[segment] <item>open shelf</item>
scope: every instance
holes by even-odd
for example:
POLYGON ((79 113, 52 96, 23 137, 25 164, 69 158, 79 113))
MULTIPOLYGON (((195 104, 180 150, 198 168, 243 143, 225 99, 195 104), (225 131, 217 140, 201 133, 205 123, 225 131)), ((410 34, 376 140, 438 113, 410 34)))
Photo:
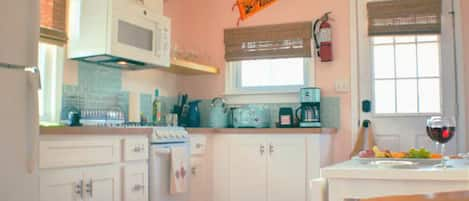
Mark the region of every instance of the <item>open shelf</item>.
POLYGON ((201 64, 194 62, 181 59, 173 58, 171 60, 171 66, 168 68, 163 68, 162 70, 178 74, 187 75, 212 75, 220 73, 218 67, 201 64))

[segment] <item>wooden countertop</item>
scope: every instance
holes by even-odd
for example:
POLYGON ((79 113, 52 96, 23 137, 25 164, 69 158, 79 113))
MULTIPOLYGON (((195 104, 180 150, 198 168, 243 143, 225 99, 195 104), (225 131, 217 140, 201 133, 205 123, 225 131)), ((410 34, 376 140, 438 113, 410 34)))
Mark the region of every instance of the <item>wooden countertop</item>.
POLYGON ((337 133, 337 128, 185 128, 191 134, 333 134, 337 133))
MULTIPOLYGON (((214 135, 223 134, 335 134, 338 130, 335 128, 185 128, 191 134, 210 134, 208 135, 216 134, 214 135)), ((148 135, 153 132, 152 128, 117 128, 95 127, 40 127, 40 135, 148 135)))
POLYGON ((399 196, 392 196, 377 198, 366 199, 356 200, 352 199, 346 201, 469 201, 469 191, 462 191, 460 192, 450 192, 431 194, 421 195, 399 196))
POLYGON ((96 127, 40 127, 40 135, 149 135, 153 132, 153 128, 116 128, 96 127))

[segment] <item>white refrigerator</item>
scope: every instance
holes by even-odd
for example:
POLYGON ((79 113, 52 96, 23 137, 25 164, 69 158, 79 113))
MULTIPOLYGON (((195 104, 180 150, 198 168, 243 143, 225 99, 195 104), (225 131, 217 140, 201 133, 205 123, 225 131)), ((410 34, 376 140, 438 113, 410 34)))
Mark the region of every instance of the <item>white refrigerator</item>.
POLYGON ((24 71, 24 67, 37 66, 38 39, 39 35, 39 0, 2 0, 0 8, 0 126, 0 201, 39 201, 38 154, 38 139, 39 131, 37 91, 39 79, 39 75, 24 71))
POLYGON ((39 130, 37 89, 38 91, 38 75, 27 72, 21 69, 6 69, 0 66, 0 152, 0 201, 39 201, 39 180, 37 164, 38 164, 38 145, 39 130))

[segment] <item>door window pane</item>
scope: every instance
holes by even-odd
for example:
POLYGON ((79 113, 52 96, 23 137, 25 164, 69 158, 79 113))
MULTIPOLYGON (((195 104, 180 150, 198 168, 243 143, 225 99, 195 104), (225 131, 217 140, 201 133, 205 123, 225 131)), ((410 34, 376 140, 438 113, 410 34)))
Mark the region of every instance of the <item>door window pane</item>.
POLYGON ((417 69, 416 52, 416 45, 414 44, 403 44, 399 45, 396 45, 396 77, 399 78, 415 78, 417 73, 417 69))
POLYGON ((414 113, 418 112, 417 91, 417 80, 415 79, 407 79, 405 80, 397 80, 396 82, 397 90, 397 112, 400 113, 414 113))
POLYGON ((411 43, 415 42, 416 38, 415 40, 416 36, 412 35, 413 36, 396 36, 395 38, 395 42, 398 43, 411 43))
POLYGON ((432 113, 439 113, 441 109, 441 105, 440 100, 441 102, 440 89, 440 83, 439 79, 435 78, 437 79, 420 79, 419 82, 419 96, 420 96, 419 100, 420 110, 421 112, 432 113))
POLYGON ((437 43, 426 43, 422 44, 418 44, 418 64, 419 76, 422 77, 435 77, 439 76, 439 68, 440 64, 439 55, 439 47, 437 43))
POLYGON ((394 113, 395 111, 395 87, 394 80, 376 80, 375 83, 375 99, 376 105, 375 109, 377 113, 394 113))
POLYGON ((379 46, 375 46, 374 51, 374 63, 373 61, 374 67, 374 74, 375 78, 394 78, 394 49, 393 45, 381 45, 379 46))

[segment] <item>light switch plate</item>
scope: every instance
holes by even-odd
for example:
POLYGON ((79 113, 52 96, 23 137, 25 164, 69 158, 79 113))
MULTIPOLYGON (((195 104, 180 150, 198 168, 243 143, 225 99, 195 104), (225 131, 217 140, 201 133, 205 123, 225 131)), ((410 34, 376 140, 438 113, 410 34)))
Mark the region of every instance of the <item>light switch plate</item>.
POLYGON ((336 80, 335 83, 335 91, 338 92, 349 92, 350 90, 350 85, 348 80, 336 80))

